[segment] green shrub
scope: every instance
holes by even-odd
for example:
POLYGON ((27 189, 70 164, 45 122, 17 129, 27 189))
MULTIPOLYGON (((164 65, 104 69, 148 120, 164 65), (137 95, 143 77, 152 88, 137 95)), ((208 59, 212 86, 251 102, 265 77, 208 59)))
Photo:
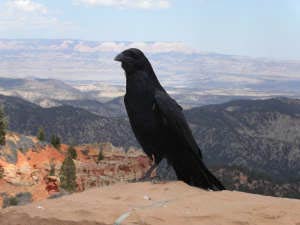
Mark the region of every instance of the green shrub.
POLYGON ((18 204, 18 199, 15 197, 9 197, 8 202, 10 207, 11 206, 17 206, 18 204))
POLYGON ((12 206, 23 205, 27 204, 32 202, 32 194, 29 192, 21 192, 13 196, 9 196, 9 195, 5 193, 1 193, 1 195, 0 195, 3 199, 3 203, 2 207, 5 208, 12 206))

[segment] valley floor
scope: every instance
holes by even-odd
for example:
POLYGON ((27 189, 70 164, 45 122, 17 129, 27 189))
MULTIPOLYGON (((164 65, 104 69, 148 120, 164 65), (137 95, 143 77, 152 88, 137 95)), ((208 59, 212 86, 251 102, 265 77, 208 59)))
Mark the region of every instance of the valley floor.
POLYGON ((106 225, 110 224, 123 225, 137 224, 158 225, 163 225, 167 224, 178 225, 186 224, 193 225, 272 225, 300 225, 300 201, 289 199, 269 197, 238 192, 227 191, 219 192, 209 192, 191 187, 181 182, 160 183, 162 184, 142 183, 120 184, 99 188, 96 188, 57 199, 45 200, 28 205, 19 207, 12 207, 0 210, 0 225, 77 225, 81 224, 90 225, 106 225))

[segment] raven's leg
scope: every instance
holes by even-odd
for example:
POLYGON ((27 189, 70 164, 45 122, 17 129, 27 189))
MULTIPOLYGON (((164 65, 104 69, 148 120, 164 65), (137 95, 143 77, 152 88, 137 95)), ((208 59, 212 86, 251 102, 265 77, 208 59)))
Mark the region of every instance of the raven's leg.
POLYGON ((151 179, 151 175, 153 171, 157 168, 157 164, 155 162, 155 157, 156 156, 152 155, 152 164, 150 168, 149 168, 145 174, 139 181, 150 181, 151 179))
POLYGON ((146 181, 150 179, 151 177, 152 172, 157 168, 157 165, 155 164, 153 164, 148 170, 145 174, 139 181, 146 181))

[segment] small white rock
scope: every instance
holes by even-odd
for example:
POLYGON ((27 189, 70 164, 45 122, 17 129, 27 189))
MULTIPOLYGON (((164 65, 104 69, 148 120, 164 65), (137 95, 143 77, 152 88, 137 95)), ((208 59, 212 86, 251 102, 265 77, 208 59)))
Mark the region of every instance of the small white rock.
POLYGON ((145 194, 144 199, 150 201, 152 199, 148 196, 146 195, 145 194))

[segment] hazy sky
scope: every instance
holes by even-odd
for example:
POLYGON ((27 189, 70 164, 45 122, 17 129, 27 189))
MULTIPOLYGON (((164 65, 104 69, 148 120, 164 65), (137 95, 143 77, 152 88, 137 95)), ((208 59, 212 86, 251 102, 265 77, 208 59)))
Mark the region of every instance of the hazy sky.
POLYGON ((0 38, 67 38, 106 41, 180 41, 200 50, 205 51, 252 56, 281 58, 300 59, 300 0, 294 0, 48 0, 0 0, 0 38))

